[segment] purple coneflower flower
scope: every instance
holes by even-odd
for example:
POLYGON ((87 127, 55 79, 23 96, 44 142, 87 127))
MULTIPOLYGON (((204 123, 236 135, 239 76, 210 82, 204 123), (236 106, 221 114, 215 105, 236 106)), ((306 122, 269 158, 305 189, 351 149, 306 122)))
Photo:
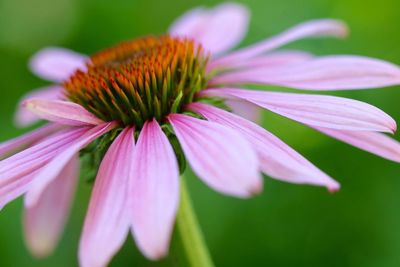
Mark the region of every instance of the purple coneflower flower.
POLYGON ((50 122, 46 126, 0 145, 0 152, 5 158, 0 163, 0 206, 4 205, 23 194, 25 198, 25 233, 28 246, 35 255, 42 256, 51 252, 61 232, 70 206, 77 180, 79 154, 88 155, 92 159, 101 159, 81 237, 79 259, 83 267, 105 266, 122 245, 130 229, 142 253, 150 259, 158 259, 166 254, 179 202, 179 174, 184 165, 183 157, 201 180, 218 192, 242 198, 254 195, 262 190, 261 172, 273 178, 293 183, 324 186, 331 191, 339 190, 338 183, 271 133, 246 118, 254 117, 253 109, 260 107, 299 122, 340 140, 393 161, 400 161, 400 144, 380 132, 393 133, 396 129, 396 122, 380 109, 363 102, 339 97, 310 94, 260 91, 241 88, 249 84, 273 85, 292 88, 323 91, 371 88, 396 85, 400 84, 400 70, 396 65, 376 59, 346 55, 318 57, 299 51, 273 51, 287 43, 310 37, 345 37, 348 31, 342 22, 328 19, 305 22, 271 38, 232 52, 227 52, 241 41, 247 29, 248 11, 238 4, 223 4, 213 9, 198 8, 185 14, 172 25, 169 35, 146 37, 124 42, 88 57, 61 48, 46 48, 32 58, 31 67, 34 73, 57 84, 26 95, 16 118, 19 125, 26 125, 40 118, 50 122))

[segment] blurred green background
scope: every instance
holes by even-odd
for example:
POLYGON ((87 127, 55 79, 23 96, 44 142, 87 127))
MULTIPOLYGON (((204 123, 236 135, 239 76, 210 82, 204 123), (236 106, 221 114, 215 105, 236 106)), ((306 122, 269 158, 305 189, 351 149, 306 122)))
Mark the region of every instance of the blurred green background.
MULTIPOLYGON (((213 257, 217 266, 260 266, 283 267, 303 266, 340 267, 400 267, 400 166, 339 142, 293 122, 264 112, 263 117, 265 126, 303 154, 322 169, 341 182, 342 190, 335 194, 329 194, 324 188, 286 184, 266 177, 263 195, 245 201, 223 196, 212 191, 192 176, 188 177, 195 207, 213 257)), ((0 142, 26 131, 13 127, 12 120, 15 104, 20 96, 31 89, 48 84, 29 73, 27 62, 30 55, 44 46, 63 46, 88 54, 123 40, 151 33, 164 33, 174 19, 186 10, 199 5, 213 6, 220 1, 176 0, 172 1, 154 0, 111 1, 107 0, 0 0, 0 121, 1 125, 0 142)), ((400 64, 400 35, 398 29, 400 22, 400 2, 396 0, 337 0, 333 1, 249 0, 240 2, 246 4, 253 14, 248 35, 241 45, 245 45, 283 30, 299 22, 314 18, 330 17, 343 19, 348 23, 352 31, 350 38, 344 41, 332 40, 310 40, 297 42, 288 47, 304 49, 319 54, 356 54, 377 57, 400 64)), ((15 201, 4 208, 0 214, 0 266, 37 266, 66 267, 77 266, 77 247, 82 224, 90 193, 90 186, 82 179, 69 223, 59 246, 52 257, 41 260, 33 259, 24 247, 21 225, 22 200, 15 201)), ((382 108, 400 122, 399 87, 351 92, 340 92, 336 94, 365 101, 382 108)), ((114 259, 111 266, 179 266, 176 260, 179 253, 173 248, 168 258, 160 262, 148 262, 137 250, 130 237, 125 246, 114 259)))

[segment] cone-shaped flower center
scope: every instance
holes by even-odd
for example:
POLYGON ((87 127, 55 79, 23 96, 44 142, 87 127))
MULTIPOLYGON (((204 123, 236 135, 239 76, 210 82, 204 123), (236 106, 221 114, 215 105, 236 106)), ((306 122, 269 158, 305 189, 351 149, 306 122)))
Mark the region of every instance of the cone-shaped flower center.
POLYGON ((160 121, 168 114, 180 111, 182 105, 192 102, 196 92, 204 88, 206 84, 205 69, 207 62, 207 56, 200 45, 191 40, 166 36, 161 37, 147 37, 125 42, 100 52, 92 56, 86 72, 78 71, 64 84, 67 97, 72 101, 80 104, 104 121, 111 121, 116 120, 125 125, 135 125, 140 128, 145 121, 154 118, 160 121))

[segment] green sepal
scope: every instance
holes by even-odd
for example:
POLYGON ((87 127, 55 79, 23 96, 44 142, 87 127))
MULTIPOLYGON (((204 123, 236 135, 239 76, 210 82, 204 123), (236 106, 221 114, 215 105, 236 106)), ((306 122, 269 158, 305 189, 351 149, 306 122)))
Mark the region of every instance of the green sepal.
POLYGON ((161 126, 168 139, 173 149, 177 159, 179 167, 179 170, 180 174, 183 174, 186 168, 187 164, 186 159, 184 153, 176 136, 170 124, 165 124, 161 126))
POLYGON ((99 138, 98 138, 88 145, 88 146, 81 150, 79 155, 81 160, 82 169, 88 183, 93 183, 97 175, 98 170, 102 160, 109 147, 121 131, 123 129, 119 128, 112 130, 99 138))

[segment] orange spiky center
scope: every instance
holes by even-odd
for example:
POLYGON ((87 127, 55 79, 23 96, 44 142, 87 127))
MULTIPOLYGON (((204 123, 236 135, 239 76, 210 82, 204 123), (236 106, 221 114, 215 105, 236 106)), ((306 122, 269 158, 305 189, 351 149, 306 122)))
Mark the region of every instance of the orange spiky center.
POLYGON ((66 96, 72 101, 81 105, 104 121, 118 121, 124 125, 134 125, 140 128, 145 121, 155 118, 161 123, 169 113, 180 112, 183 105, 193 102, 196 93, 205 88, 207 82, 205 72, 208 58, 201 46, 191 40, 167 36, 157 37, 151 36, 124 42, 114 47, 102 51, 92 56, 85 72, 79 70, 63 84, 65 89, 66 96))

